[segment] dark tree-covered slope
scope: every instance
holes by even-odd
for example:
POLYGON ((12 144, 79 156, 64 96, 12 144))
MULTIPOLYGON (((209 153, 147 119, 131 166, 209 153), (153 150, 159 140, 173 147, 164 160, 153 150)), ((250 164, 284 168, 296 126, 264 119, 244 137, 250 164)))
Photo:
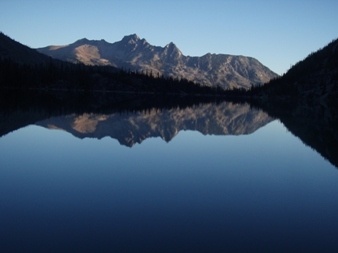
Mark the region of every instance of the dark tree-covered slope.
POLYGON ((0 60, 9 59, 11 59, 12 62, 20 64, 44 64, 48 62, 51 58, 45 55, 40 53, 35 50, 21 44, 15 41, 9 37, 0 32, 0 60))
POLYGON ((305 98, 311 100, 321 101, 325 100, 330 103, 335 103, 338 93, 338 39, 336 39, 323 48, 311 54, 303 60, 291 67, 289 71, 280 77, 274 79, 261 87, 256 87, 252 89, 252 93, 272 97, 280 96, 299 98, 305 98))

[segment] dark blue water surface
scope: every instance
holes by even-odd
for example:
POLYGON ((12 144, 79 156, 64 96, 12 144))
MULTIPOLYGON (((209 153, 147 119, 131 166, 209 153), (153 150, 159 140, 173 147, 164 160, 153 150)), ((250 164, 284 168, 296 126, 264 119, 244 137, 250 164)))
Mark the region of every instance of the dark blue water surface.
POLYGON ((90 138, 79 139, 66 132, 47 129, 32 125, 10 133, 0 138, 0 252, 226 252, 335 252, 338 248, 338 172, 336 168, 300 140, 292 135, 279 121, 275 120, 249 135, 229 136, 204 135, 194 131, 181 131, 168 143, 159 138, 149 138, 131 147, 120 145, 117 140, 107 137, 99 140, 90 138))

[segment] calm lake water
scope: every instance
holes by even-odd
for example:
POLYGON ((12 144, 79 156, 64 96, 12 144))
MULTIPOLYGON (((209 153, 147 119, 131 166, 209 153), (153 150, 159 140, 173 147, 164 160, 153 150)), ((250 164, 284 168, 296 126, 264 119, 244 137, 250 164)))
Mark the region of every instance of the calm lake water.
POLYGON ((338 247, 338 169, 294 135, 280 122, 257 110, 251 110, 249 106, 225 103, 218 105, 202 105, 191 108, 108 114, 72 114, 47 118, 4 135, 0 139, 0 252, 226 252, 334 252, 338 247))

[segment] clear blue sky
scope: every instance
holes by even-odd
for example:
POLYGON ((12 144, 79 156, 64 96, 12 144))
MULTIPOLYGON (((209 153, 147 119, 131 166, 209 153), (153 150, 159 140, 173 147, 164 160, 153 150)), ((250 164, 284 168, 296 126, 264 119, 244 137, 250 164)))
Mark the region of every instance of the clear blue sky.
POLYGON ((303 59, 310 53, 324 46, 334 39, 338 37, 338 0, 300 1, 293 1, 289 0, 281 1, 242 1, 210 0, 206 1, 192 0, 179 0, 163 1, 146 0, 142 1, 130 0, 109 1, 99 0, 65 1, 23 0, 2 0, 0 4, 0 31, 25 45, 35 48, 50 45, 60 45, 69 44, 81 38, 96 39, 104 39, 109 42, 120 41, 124 35, 135 33, 153 45, 164 46, 170 42, 174 42, 185 55, 196 56, 201 56, 207 53, 219 53, 251 56, 256 58, 272 70, 279 74, 286 72, 291 65, 303 59))

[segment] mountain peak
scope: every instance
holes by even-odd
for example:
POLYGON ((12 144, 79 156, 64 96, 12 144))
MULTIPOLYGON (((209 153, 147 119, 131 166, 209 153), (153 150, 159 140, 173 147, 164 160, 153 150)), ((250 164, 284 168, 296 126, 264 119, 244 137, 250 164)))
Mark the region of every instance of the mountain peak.
POLYGON ((74 42, 74 44, 82 44, 87 43, 90 41, 86 38, 81 38, 83 39, 80 39, 74 42))
POLYGON ((182 54, 182 53, 176 45, 172 42, 171 42, 164 47, 164 52, 168 53, 168 54, 176 57, 177 56, 181 56, 182 54))
POLYGON ((84 38, 77 40, 77 42, 87 42, 89 40, 87 38, 84 38))
POLYGON ((171 42, 164 47, 166 48, 177 48, 177 46, 172 42, 171 42))
POLYGON ((136 42, 141 39, 139 37, 137 34, 132 34, 130 35, 124 36, 122 40, 123 41, 129 42, 132 41, 136 42))

